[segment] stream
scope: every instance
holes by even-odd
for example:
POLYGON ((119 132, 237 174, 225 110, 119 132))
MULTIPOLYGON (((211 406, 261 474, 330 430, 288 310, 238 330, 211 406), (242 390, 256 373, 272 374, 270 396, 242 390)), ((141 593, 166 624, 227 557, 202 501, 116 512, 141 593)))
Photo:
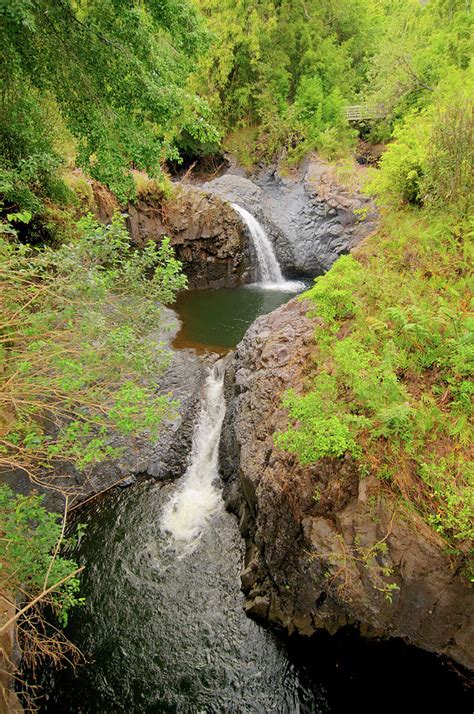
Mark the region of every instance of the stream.
MULTIPOLYGON (((42 711, 84 714, 111 714, 115 712, 253 713, 328 713, 352 711, 384 711, 387 697, 392 711, 407 711, 406 702, 422 710, 441 711, 440 702, 450 700, 450 711, 468 712, 464 691, 452 672, 438 659, 397 642, 375 643, 356 636, 351 630, 311 639, 278 637, 245 616, 239 578, 244 549, 235 518, 224 510, 219 476, 218 445, 225 408, 223 389, 223 365, 221 359, 209 368, 187 468, 180 480, 166 483, 144 478, 131 487, 111 492, 82 507, 78 519, 88 525, 74 556, 87 567, 82 577, 86 605, 73 611, 67 633, 87 658, 87 663, 76 670, 44 671, 42 680, 49 695, 42 711)), ((235 290, 228 303, 237 305, 242 296, 261 296, 242 311, 227 311, 225 291, 202 291, 196 314, 203 313, 202 323, 215 323, 211 305, 223 315, 223 326, 210 336, 195 324, 196 333, 183 338, 183 342, 215 345, 223 351, 234 346, 258 311, 270 310, 303 288, 301 284, 286 283, 282 275, 264 273, 259 259, 259 285, 235 290)), ((241 213, 251 232, 253 227, 245 215, 241 213)), ((193 299, 184 299, 189 310, 193 299)))

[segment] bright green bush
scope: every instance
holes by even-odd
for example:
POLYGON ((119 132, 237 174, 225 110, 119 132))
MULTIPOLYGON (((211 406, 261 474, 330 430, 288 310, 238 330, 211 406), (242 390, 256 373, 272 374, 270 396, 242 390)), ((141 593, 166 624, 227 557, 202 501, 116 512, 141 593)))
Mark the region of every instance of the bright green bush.
MULTIPOLYGON (((449 104, 436 107, 432 122, 432 128, 425 163, 424 191, 428 201, 436 205, 454 204, 462 213, 467 215, 473 206, 474 181, 474 105, 471 92, 470 97, 466 96, 464 87, 464 92, 448 98, 449 104)), ((474 82, 469 82, 468 86, 474 91, 474 82)))
POLYGON ((384 203, 393 204, 408 203, 414 205, 429 205, 439 207, 448 205, 466 215, 471 211, 474 186, 474 138, 473 101, 474 85, 472 69, 452 70, 447 78, 442 81, 431 96, 431 103, 421 110, 406 113, 393 132, 393 141, 381 158, 380 167, 366 187, 367 192, 380 196, 384 203))
POLYGON ((3 299, 3 312, 0 333, 3 355, 3 375, 8 388, 0 391, 0 411, 5 417, 0 455, 0 464, 7 468, 20 468, 34 480, 43 469, 42 481, 47 481, 59 460, 71 462, 83 469, 93 463, 116 455, 109 438, 112 431, 130 435, 147 431, 151 437, 156 434, 164 420, 174 413, 176 403, 170 394, 156 394, 153 384, 169 361, 169 352, 147 337, 161 322, 161 303, 171 301, 178 290, 185 286, 186 279, 167 239, 159 245, 151 241, 140 251, 132 248, 123 217, 117 215, 110 225, 103 226, 88 216, 78 224, 79 237, 56 250, 44 249, 40 252, 12 240, 0 239, 0 281, 3 299), (153 380, 146 379, 152 373, 153 380))
POLYGON ((339 319, 353 316, 356 309, 356 289, 364 279, 364 272, 360 263, 350 255, 342 257, 337 261, 329 272, 315 280, 315 284, 306 295, 315 304, 317 313, 321 317, 329 324, 339 319))
MULTIPOLYGON (((0 485, 0 512, 2 516, 0 528, 0 581, 3 589, 13 593, 20 593, 20 600, 29 601, 78 569, 77 563, 59 554, 52 558, 61 535, 62 527, 60 515, 47 511, 41 504, 44 497, 36 495, 15 495, 6 485, 0 485)), ((84 602, 79 596, 80 583, 78 577, 72 577, 51 592, 47 599, 61 624, 66 626, 70 609, 84 602)), ((75 543, 75 537, 69 537, 62 541, 65 548, 75 543)))
POLYGON ((423 190, 424 178, 430 131, 430 124, 425 114, 417 113, 408 117, 401 126, 396 129, 393 134, 394 142, 383 155, 380 162, 380 168, 373 180, 366 187, 367 193, 381 195, 384 199, 396 203, 405 202, 417 205, 422 204, 424 199, 423 190))

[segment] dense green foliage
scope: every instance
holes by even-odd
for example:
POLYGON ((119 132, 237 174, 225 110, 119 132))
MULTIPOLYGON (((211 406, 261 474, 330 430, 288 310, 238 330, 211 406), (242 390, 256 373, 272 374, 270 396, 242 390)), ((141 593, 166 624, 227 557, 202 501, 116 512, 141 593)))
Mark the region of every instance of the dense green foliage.
POLYGON ((474 324, 472 316, 472 230, 467 222, 417 209, 386 214, 381 230, 354 255, 341 258, 304 296, 314 304, 314 313, 324 320, 316 329, 317 353, 309 391, 301 396, 289 392, 284 401, 294 425, 275 438, 281 447, 297 453, 303 463, 311 463, 322 457, 351 453, 364 473, 372 473, 416 507, 430 526, 463 553, 473 539, 474 471, 468 452, 473 440, 472 409, 474 358, 474 324))
POLYGON ((1 434, 0 443, 0 466, 24 469, 33 480, 51 483, 57 459, 70 461, 80 468, 116 453, 108 438, 111 430, 133 435, 144 430, 155 433, 164 419, 173 412, 174 403, 170 395, 157 395, 145 379, 153 374, 153 382, 169 360, 160 343, 146 337, 160 325, 161 302, 169 302, 186 281, 166 239, 158 246, 152 241, 141 251, 133 250, 121 216, 117 215, 110 225, 104 227, 88 217, 78 224, 79 237, 56 250, 46 249, 38 251, 10 239, 0 239, 0 278, 2 293, 2 323, 0 327, 0 349, 4 382, 0 391, 1 434))
POLYGON ((68 136, 76 162, 92 176, 109 185, 121 200, 133 195, 134 187, 129 171, 132 166, 147 171, 153 176, 160 175, 162 161, 168 157, 176 157, 181 141, 195 140, 196 146, 215 146, 218 136, 207 118, 208 111, 205 102, 187 90, 186 81, 196 56, 206 48, 206 32, 192 4, 182 0, 147 0, 138 3, 119 0, 81 1, 63 0, 0 0, 0 39, 3 57, 0 73, 0 189, 9 204, 39 212, 43 198, 50 197, 63 202, 67 197, 58 169, 64 161, 64 141, 68 136))
POLYGON ((472 23, 469 4, 462 0, 432 0, 428 3, 410 0, 348 0, 344 3, 309 0, 305 2, 241 0, 237 3, 200 0, 199 4, 206 16, 214 41, 210 50, 201 59, 194 86, 205 91, 217 118, 230 135, 226 143, 250 166, 259 158, 271 159, 278 152, 285 150, 289 163, 298 161, 310 150, 317 149, 331 157, 346 152, 356 134, 346 123, 343 106, 362 102, 381 109, 386 118, 370 128, 372 137, 389 139, 394 126, 409 112, 421 111, 432 103, 432 94, 440 84, 461 87, 472 56, 472 23))
POLYGON ((472 317, 472 230, 474 141, 472 55, 472 22, 468 5, 460 0, 433 0, 423 5, 418 2, 385 2, 385 12, 361 96, 373 104, 382 103, 387 117, 372 126, 372 138, 392 139, 365 189, 377 196, 382 212, 380 229, 354 255, 341 258, 305 295, 323 322, 315 331, 317 350, 312 378, 302 393, 289 392, 283 399, 290 416, 290 428, 275 437, 278 445, 297 454, 303 464, 314 463, 321 458, 351 454, 363 475, 374 474, 389 492, 398 496, 407 508, 415 510, 455 553, 468 557, 473 542, 474 471, 470 446, 473 440, 472 413, 474 354, 474 325, 472 317))
MULTIPOLYGON (((78 596, 80 584, 77 577, 67 577, 79 568, 74 561, 55 553, 56 546, 61 537, 62 527, 59 517, 41 506, 42 497, 17 495, 4 485, 0 485, 0 512, 2 517, 0 529, 0 579, 2 586, 12 593, 21 592, 21 600, 31 600, 40 593, 68 578, 66 581, 53 590, 48 599, 60 622, 65 626, 70 608, 83 602, 78 596)), ((74 545, 75 539, 70 537, 63 541, 63 545, 74 545)))
MULTIPOLYGON (((249 148, 250 154, 271 158, 276 151, 286 147, 295 161, 312 149, 323 147, 336 154, 342 141, 345 145, 351 134, 341 112, 342 105, 353 99, 363 83, 367 66, 367 58, 378 31, 378 12, 375 3, 364 0, 348 0, 344 3, 315 0, 300 3, 250 0, 231 1, 200 0, 199 4, 206 16, 215 40, 211 50, 202 58, 200 70, 196 77, 196 87, 205 87, 214 111, 227 130, 256 125, 257 143, 249 148)), ((244 148, 247 138, 245 134, 240 147, 238 141, 228 143, 232 148, 244 148)))
MULTIPOLYGON (((450 126, 469 131, 469 116, 458 93, 469 95, 469 62, 472 55, 472 24, 469 5, 463 0, 432 0, 424 5, 416 0, 370 0, 275 2, 197 0, 197 7, 188 2, 147 0, 143 2, 48 0, 6 0, 0 3, 0 36, 5 60, 0 76, 0 144, 1 148, 0 187, 7 208, 44 212, 46 199, 69 203, 73 197, 62 179, 61 166, 75 161, 86 173, 109 185, 122 201, 135 194, 130 167, 159 177, 164 160, 178 158, 181 151, 187 158, 217 151, 222 135, 227 135, 225 145, 250 167, 259 159, 271 159, 282 150, 291 165, 315 148, 330 157, 345 154, 354 142, 357 131, 346 122, 344 105, 363 102, 381 107, 386 117, 369 128, 373 139, 399 136, 400 156, 391 158, 392 174, 408 185, 399 187, 402 197, 417 201, 427 186, 419 186, 420 162, 428 161, 434 175, 447 168, 443 157, 428 157, 433 126, 449 125, 444 137, 440 129, 435 136, 439 147, 449 146, 450 126)), ((460 145, 447 162, 466 153, 460 145)), ((356 128, 368 133, 366 124, 356 128)))
POLYGON ((441 207, 449 204, 451 210, 456 209, 462 215, 466 215, 472 206, 472 198, 474 187, 473 158, 474 152, 474 123, 473 114, 474 78, 471 70, 452 76, 449 81, 440 85, 431 96, 431 103, 423 109, 409 112, 401 123, 394 130, 394 141, 381 159, 381 168, 367 186, 368 191, 382 197, 384 201, 394 204, 406 203, 441 207))
POLYGON ((469 5, 461 0, 434 0, 424 5, 414 1, 393 4, 393 11, 387 15, 385 32, 379 41, 373 58, 365 92, 369 102, 384 104, 388 119, 373 129, 373 135, 396 139, 382 158, 381 169, 368 190, 381 195, 384 202, 442 206, 448 204, 451 209, 467 214, 474 186, 473 179, 474 127, 472 98, 474 94, 472 20, 469 5))
POLYGON ((458 82, 459 73, 467 69, 472 58, 473 47, 471 3, 464 0, 430 0, 426 3, 421 3, 417 0, 391 0, 382 4, 384 11, 384 18, 380 28, 380 34, 375 43, 363 96, 374 102, 381 102, 388 113, 400 117, 411 109, 427 106, 432 102, 431 94, 439 84, 446 81, 450 84, 458 82))

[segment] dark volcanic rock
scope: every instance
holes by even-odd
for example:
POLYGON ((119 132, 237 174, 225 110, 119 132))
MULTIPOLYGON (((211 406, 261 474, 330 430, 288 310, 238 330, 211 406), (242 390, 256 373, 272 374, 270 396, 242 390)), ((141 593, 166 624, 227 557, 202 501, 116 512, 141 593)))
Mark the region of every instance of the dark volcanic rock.
POLYGON ((226 375, 227 410, 221 444, 221 461, 226 482, 226 502, 237 513, 247 548, 242 580, 248 613, 289 631, 309 635, 322 628, 332 633, 346 624, 357 625, 365 635, 401 637, 419 647, 448 656, 467 667, 474 668, 474 658, 471 646, 473 627, 473 592, 434 534, 418 520, 381 493, 378 483, 369 478, 361 479, 351 458, 326 459, 315 465, 303 468, 295 457, 274 447, 273 434, 287 426, 287 415, 280 402, 281 393, 288 388, 302 389, 314 344, 315 321, 306 317, 307 304, 294 300, 274 312, 256 320, 237 349, 226 375))
POLYGON ((205 190, 221 196, 246 208, 264 225, 275 246, 276 254, 284 272, 288 275, 302 275, 314 276, 325 272, 339 255, 349 252, 361 239, 374 230, 376 214, 373 204, 368 198, 342 187, 336 182, 329 166, 312 157, 299 175, 292 177, 283 177, 274 169, 253 181, 233 173, 229 173, 204 185, 205 190))
POLYGON ((183 264, 190 288, 205 288, 236 287, 251 281, 253 273, 247 233, 240 219, 227 202, 212 194, 188 187, 177 186, 171 199, 149 197, 140 199, 134 204, 129 204, 127 224, 132 237, 136 245, 142 245, 151 239, 159 241, 165 236, 169 236, 177 257, 183 264))

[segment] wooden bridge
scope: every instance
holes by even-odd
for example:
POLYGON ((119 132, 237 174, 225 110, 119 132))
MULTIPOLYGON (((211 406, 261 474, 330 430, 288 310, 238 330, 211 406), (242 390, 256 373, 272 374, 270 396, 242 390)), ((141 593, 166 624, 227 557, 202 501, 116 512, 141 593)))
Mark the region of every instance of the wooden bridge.
POLYGON ((357 104, 359 105, 346 105, 343 110, 348 121, 356 123, 358 122, 378 119, 383 118, 387 113, 382 105, 357 104))

